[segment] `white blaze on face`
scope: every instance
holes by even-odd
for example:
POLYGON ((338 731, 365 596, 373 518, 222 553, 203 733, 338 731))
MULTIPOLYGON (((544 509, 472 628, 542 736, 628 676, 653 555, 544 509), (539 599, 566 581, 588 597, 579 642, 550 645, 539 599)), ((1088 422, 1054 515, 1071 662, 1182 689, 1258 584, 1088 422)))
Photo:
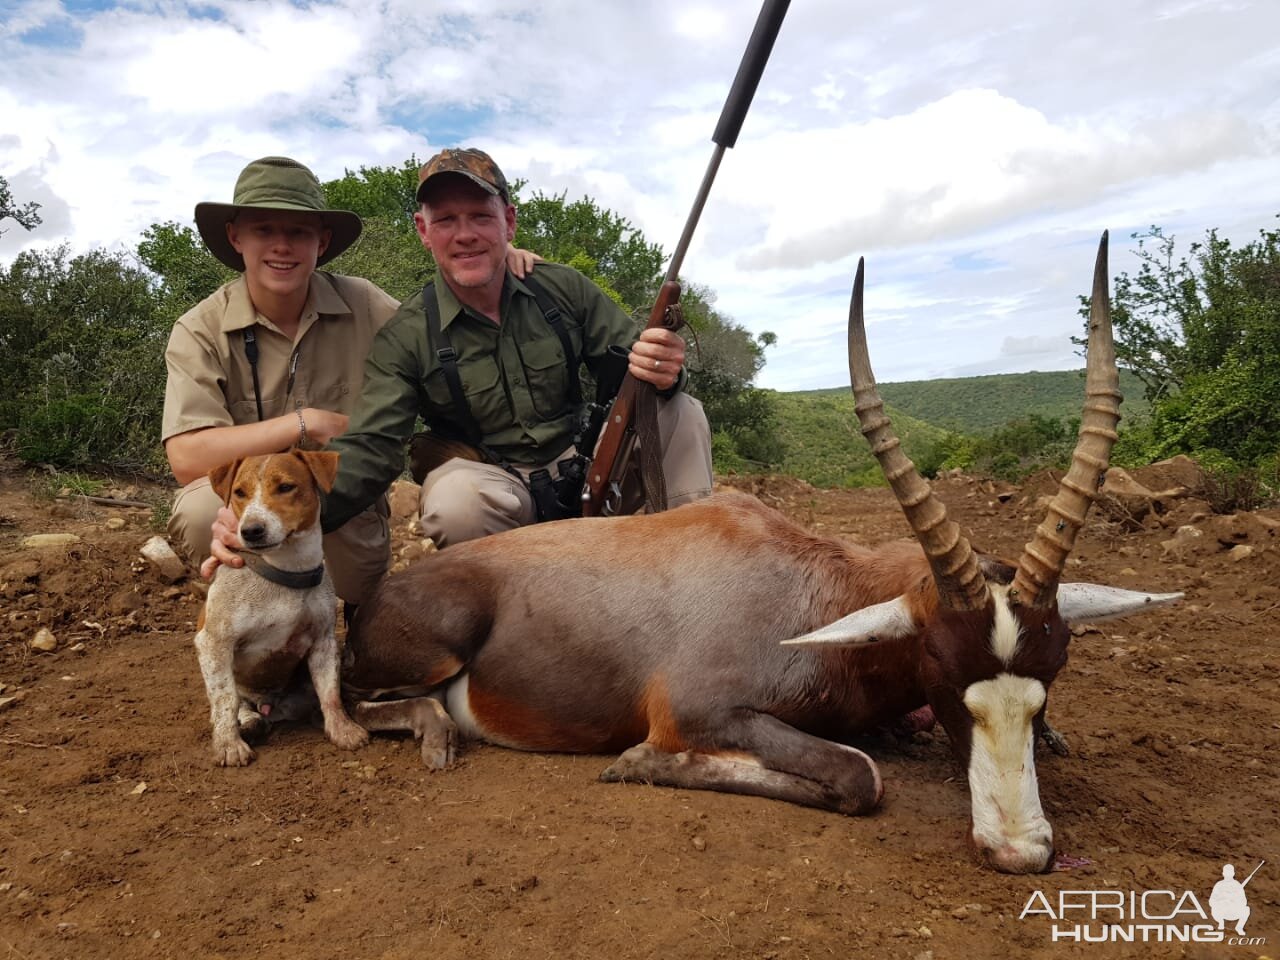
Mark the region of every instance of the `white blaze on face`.
MULTIPOLYGON (((238 533, 246 527, 261 524, 265 530, 265 535, 260 542, 273 545, 282 542, 289 533, 270 499, 265 473, 270 459, 264 457, 258 468, 256 477, 252 477, 253 489, 251 499, 245 505, 239 518, 238 533)), ((238 475, 237 480, 243 482, 238 475)))
POLYGON ((1003 673, 991 679, 971 684, 965 691, 963 701, 974 721, 968 773, 972 804, 973 838, 996 869, 1013 873, 1038 872, 1046 867, 1053 850, 1052 828, 1043 815, 1034 764, 1033 720, 1045 702, 1046 690, 1039 680, 1003 673))

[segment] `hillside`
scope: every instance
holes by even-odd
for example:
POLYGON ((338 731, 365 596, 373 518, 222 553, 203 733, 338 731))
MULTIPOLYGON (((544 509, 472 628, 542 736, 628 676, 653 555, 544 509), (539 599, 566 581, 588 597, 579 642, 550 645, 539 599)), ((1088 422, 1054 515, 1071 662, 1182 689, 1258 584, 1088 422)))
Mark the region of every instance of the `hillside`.
MULTIPOLYGON (((920 463, 928 451, 949 432, 982 436, 1014 420, 1034 415, 1063 421, 1080 416, 1083 399, 1083 371, 1029 373, 879 384, 879 389, 907 454, 920 463)), ((880 471, 857 428, 851 391, 847 387, 775 394, 781 433, 787 452, 779 470, 818 486, 843 487, 875 486, 884 483, 880 471)), ((1138 379, 1122 370, 1121 387, 1126 396, 1122 411, 1126 425, 1149 410, 1138 379)))
MULTIPOLYGON (((776 393, 778 416, 786 453, 780 472, 803 479, 818 487, 857 487, 882 485, 883 479, 879 467, 857 426, 852 393, 847 389, 776 393)), ((908 455, 918 459, 924 449, 941 438, 945 431, 905 414, 899 409, 887 406, 887 411, 908 455)))
MULTIPOLYGON (((1061 420, 1079 416, 1083 398, 1083 370, 1010 374, 879 384, 880 392, 888 406, 937 428, 967 433, 985 433, 1016 419, 1034 414, 1061 420)), ((1145 414, 1150 407, 1142 396, 1142 384, 1133 374, 1121 370, 1121 389, 1125 396, 1122 412, 1126 422, 1145 414)), ((850 394, 849 388, 845 387, 792 393, 784 396, 802 397, 850 394)))

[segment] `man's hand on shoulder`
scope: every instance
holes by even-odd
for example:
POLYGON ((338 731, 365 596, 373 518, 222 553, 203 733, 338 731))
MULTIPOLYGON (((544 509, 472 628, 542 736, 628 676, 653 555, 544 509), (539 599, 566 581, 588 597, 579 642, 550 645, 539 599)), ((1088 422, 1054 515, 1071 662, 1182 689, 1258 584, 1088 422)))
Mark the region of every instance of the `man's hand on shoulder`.
POLYGON ((519 279, 524 279, 531 271, 535 263, 543 262, 543 258, 530 251, 515 247, 509 243, 507 250, 507 256, 506 260, 508 269, 519 279))
POLYGON ((211 555, 201 564, 200 573, 205 580, 211 580, 219 564, 225 564, 232 567, 242 567, 245 561, 235 552, 244 546, 237 535, 238 521, 233 511, 224 506, 219 511, 212 527, 211 555))
POLYGON ((629 372, 635 378, 651 384, 660 391, 671 390, 676 384, 686 356, 685 341, 673 332, 661 327, 651 327, 642 331, 638 340, 633 344, 629 357, 629 372))

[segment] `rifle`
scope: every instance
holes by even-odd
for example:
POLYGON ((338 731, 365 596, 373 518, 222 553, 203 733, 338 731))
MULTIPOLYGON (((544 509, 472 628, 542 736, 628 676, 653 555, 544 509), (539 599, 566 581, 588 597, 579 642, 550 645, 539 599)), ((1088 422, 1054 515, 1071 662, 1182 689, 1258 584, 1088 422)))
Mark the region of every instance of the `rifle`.
POLYGON ((1264 858, 1259 864, 1249 875, 1243 882, 1241 885, 1242 888, 1248 884, 1261 867, 1266 862, 1264 858))
MULTIPOLYGON (((716 146, 646 325, 646 329, 659 326, 675 331, 684 323, 679 306, 681 290, 677 277, 725 150, 733 147, 791 0, 765 0, 712 138, 716 146)), ((581 495, 583 516, 610 515, 621 512, 621 479, 635 444, 634 418, 637 393, 642 385, 628 372, 624 377, 603 428, 581 495)))

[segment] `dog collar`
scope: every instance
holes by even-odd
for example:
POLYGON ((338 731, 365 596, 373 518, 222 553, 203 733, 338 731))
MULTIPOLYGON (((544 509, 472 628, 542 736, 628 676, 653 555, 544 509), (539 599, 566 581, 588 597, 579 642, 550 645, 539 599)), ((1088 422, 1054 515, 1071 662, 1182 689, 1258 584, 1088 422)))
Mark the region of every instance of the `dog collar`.
POLYGON ((276 584, 294 589, 309 589, 322 584, 324 573, 323 564, 309 570, 297 571, 287 571, 273 566, 260 556, 252 553, 245 552, 241 554, 247 567, 258 575, 276 584))

